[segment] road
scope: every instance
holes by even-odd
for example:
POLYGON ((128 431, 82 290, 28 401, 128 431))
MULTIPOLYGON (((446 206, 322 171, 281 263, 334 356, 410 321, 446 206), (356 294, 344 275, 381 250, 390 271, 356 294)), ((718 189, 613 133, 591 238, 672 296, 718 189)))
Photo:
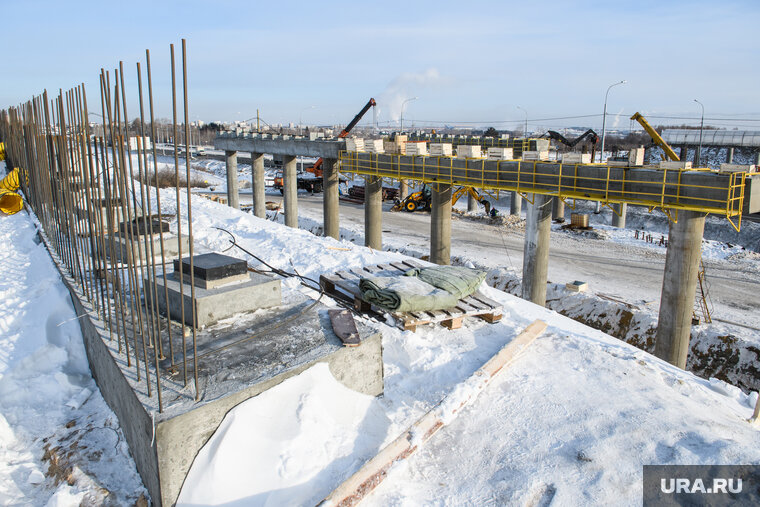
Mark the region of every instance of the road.
MULTIPOLYGON (((619 298, 634 304, 645 304, 655 309, 659 308, 659 303, 665 258, 665 247, 658 251, 633 245, 580 237, 575 234, 552 229, 551 237, 548 280, 559 284, 579 280, 588 282, 591 291, 619 298)), ((760 310, 760 269, 755 262, 732 263, 720 260, 706 262, 706 272, 716 317, 756 327, 756 316, 760 310)), ((452 221, 452 256, 460 256, 490 267, 514 268, 521 274, 524 236, 523 230, 493 225, 481 220, 462 218, 455 215, 452 221)), ((390 204, 385 203, 383 217, 383 240, 385 245, 408 248, 428 254, 429 250, 430 213, 389 212, 390 204)), ((362 205, 340 202, 340 227, 362 234, 364 214, 362 205)), ((312 195, 299 193, 299 214, 322 221, 322 194, 312 195)), ((279 200, 279 196, 269 194, 268 199, 279 200)), ((244 203, 247 197, 241 193, 241 199, 244 203)))

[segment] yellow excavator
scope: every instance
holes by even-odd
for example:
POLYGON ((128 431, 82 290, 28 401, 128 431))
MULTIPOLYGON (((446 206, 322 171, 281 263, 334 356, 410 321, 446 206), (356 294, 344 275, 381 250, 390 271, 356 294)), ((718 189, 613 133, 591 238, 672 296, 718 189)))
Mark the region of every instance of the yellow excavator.
POLYGON ((640 113, 636 112, 630 119, 638 122, 650 136, 654 142, 662 148, 667 156, 672 161, 679 161, 680 159, 673 150, 647 121, 640 113))
MULTIPOLYGON (((430 187, 426 184, 423 184, 422 188, 418 191, 411 194, 402 200, 397 200, 390 211, 399 211, 404 210, 409 212, 413 212, 417 210, 430 211, 432 194, 430 187)), ((463 195, 469 195, 485 207, 486 214, 490 214, 491 210, 491 206, 490 202, 471 187, 466 186, 462 186, 455 191, 452 195, 452 205, 456 203, 463 195)))

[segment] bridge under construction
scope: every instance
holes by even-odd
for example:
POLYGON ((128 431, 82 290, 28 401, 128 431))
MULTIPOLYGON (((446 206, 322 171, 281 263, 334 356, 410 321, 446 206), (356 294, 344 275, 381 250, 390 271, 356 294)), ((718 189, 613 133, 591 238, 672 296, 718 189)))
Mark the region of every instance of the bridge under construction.
POLYGON ((298 227, 296 156, 323 157, 324 234, 339 239, 338 172, 362 175, 365 179, 365 244, 376 249, 382 249, 382 178, 419 181, 432 185, 430 261, 440 264, 450 264, 452 188, 457 185, 513 192, 526 198, 528 203, 523 265, 522 297, 545 306, 552 202, 578 199, 598 201, 611 207, 618 216, 624 216, 628 204, 659 208, 670 217, 670 232, 663 282, 655 354, 673 364, 685 367, 692 321, 693 303, 698 277, 705 218, 710 213, 727 217, 727 226, 740 229, 742 214, 760 212, 760 174, 746 171, 714 171, 707 168, 693 168, 683 162, 662 162, 661 167, 623 164, 567 163, 537 160, 505 160, 347 151, 345 140, 319 141, 275 136, 221 134, 215 141, 215 148, 226 151, 229 203, 238 204, 237 152, 251 152, 252 161, 252 184, 255 215, 265 217, 265 203, 263 154, 283 156, 284 206, 286 226, 298 227))

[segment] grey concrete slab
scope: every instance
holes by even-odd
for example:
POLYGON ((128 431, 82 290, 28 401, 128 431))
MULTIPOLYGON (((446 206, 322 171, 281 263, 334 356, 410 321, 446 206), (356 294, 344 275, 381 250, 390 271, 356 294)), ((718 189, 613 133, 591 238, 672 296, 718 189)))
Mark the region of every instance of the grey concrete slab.
MULTIPOLYGON (((200 328, 206 327, 237 313, 252 312, 256 310, 281 305, 281 281, 271 276, 255 273, 249 273, 248 281, 236 282, 209 289, 195 287, 195 300, 191 296, 191 290, 189 284, 180 291, 180 283, 173 274, 167 274, 165 285, 168 290, 168 304, 166 299, 163 276, 157 275, 158 305, 160 312, 164 315, 171 315, 172 319, 179 320, 184 306, 185 323, 200 328), (195 312, 195 322, 193 322, 193 308, 195 312)), ((146 295, 149 300, 151 296, 150 291, 146 295)))

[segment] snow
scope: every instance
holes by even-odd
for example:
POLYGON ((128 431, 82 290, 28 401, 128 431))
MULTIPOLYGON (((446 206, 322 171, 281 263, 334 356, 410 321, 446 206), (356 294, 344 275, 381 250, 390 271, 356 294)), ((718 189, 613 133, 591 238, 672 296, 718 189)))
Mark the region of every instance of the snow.
MULTIPOLYGON (((292 505, 317 503, 372 456, 447 396, 457 401, 479 387, 467 378, 535 319, 545 320, 550 328, 493 381, 473 404, 455 413, 448 404, 440 408, 448 423, 417 454, 393 467, 386 481, 367 500, 367 505, 539 504, 576 505, 582 503, 632 504, 641 502, 641 464, 760 463, 760 433, 747 423, 758 397, 717 380, 705 380, 660 361, 646 352, 547 309, 484 285, 481 290, 504 306, 504 318, 495 325, 468 318, 459 330, 424 325, 415 332, 401 331, 390 322, 364 321, 383 333, 385 388, 383 397, 374 398, 351 391, 333 378, 327 365, 316 366, 233 408, 198 456, 182 489, 179 505, 292 505)), ((121 503, 132 503, 144 492, 113 414, 105 405, 89 373, 77 323, 68 295, 43 246, 35 243, 35 224, 25 213, 0 218, 0 240, 12 247, 0 251, 0 265, 8 275, 0 281, 0 490, 1 502, 64 505, 88 500, 102 504, 104 487, 121 503), (54 472, 40 457, 57 447, 74 450, 69 475, 54 472), (79 439, 80 450, 69 445, 79 439)), ((316 279, 323 273, 406 258, 401 252, 379 251, 293 229, 193 196, 193 225, 197 252, 222 251, 245 259, 243 252, 232 249, 222 227, 234 233, 239 243, 277 267, 316 279)), ((166 189, 160 194, 165 212, 175 211, 174 190, 166 189)), ((313 293, 287 280, 286 288, 313 293)))
POLYGON ((25 212, 9 216, 0 216, 0 259, 3 275, 0 279, 0 502, 4 505, 78 505, 83 499, 96 504, 108 499, 121 503, 132 503, 145 492, 115 417, 103 400, 90 374, 79 325, 67 291, 44 246, 38 242, 35 224, 25 212))

